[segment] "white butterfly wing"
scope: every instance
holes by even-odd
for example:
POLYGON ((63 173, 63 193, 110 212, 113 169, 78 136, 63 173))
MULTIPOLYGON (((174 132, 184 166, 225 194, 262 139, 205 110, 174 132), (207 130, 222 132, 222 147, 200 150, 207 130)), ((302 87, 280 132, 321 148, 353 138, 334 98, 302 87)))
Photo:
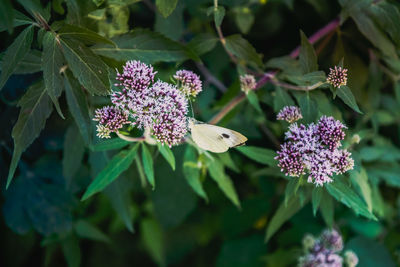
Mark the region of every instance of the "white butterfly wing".
POLYGON ((244 144, 247 140, 247 138, 241 134, 235 131, 225 128, 213 125, 207 124, 196 124, 194 123, 190 125, 192 137, 194 141, 200 148, 216 153, 222 153, 227 151, 231 147, 238 146, 244 144))

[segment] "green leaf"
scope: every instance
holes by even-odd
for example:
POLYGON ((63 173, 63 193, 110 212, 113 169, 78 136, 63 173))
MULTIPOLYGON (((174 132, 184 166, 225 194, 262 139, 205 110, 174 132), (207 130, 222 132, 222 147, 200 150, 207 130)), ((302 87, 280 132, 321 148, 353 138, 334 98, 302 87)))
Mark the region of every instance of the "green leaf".
POLYGON ((326 224, 329 228, 332 228, 333 227, 334 219, 334 205, 333 198, 324 191, 323 194, 322 199, 320 204, 320 208, 321 214, 326 224))
POLYGON ((312 72, 309 72, 311 73, 292 75, 287 75, 286 79, 287 78, 290 81, 298 85, 304 86, 313 85, 319 82, 325 82, 326 80, 326 76, 324 71, 316 71, 312 72))
POLYGON ((340 177, 336 177, 334 182, 326 184, 327 191, 337 200, 341 202, 348 207, 354 210, 355 213, 363 216, 370 219, 377 220, 377 218, 369 211, 367 206, 352 189, 348 185, 341 181, 340 177))
POLYGON ((42 82, 41 82, 30 87, 25 95, 21 99, 17 105, 21 108, 17 122, 12 131, 12 136, 14 140, 14 149, 7 180, 7 189, 10 184, 15 172, 17 165, 22 154, 25 149, 37 138, 44 127, 47 119, 50 115, 52 111, 51 99, 47 95, 42 82))
POLYGON ((36 50, 30 50, 25 56, 18 64, 17 68, 15 69, 14 74, 27 74, 34 73, 42 71, 42 54, 40 51, 36 50))
POLYGON ((315 121, 317 117, 318 113, 318 109, 316 101, 310 98, 310 96, 308 92, 304 93, 303 93, 299 100, 299 104, 303 118, 306 123, 310 123, 315 121))
POLYGON ((166 160, 170 165, 173 171, 174 169, 175 171, 175 158, 173 153, 171 149, 166 145, 162 145, 158 143, 158 147, 159 151, 161 154, 166 160))
POLYGON ((382 243, 363 237, 359 236, 350 240, 346 245, 345 249, 349 249, 355 252, 358 257, 359 261, 358 266, 369 267, 381 266, 390 267, 394 267, 398 265, 392 260, 391 253, 387 249, 382 243))
MULTIPOLYGON (((273 235, 282 225, 302 208, 305 204, 300 199, 300 195, 298 194, 290 199, 286 205, 283 201, 281 204, 270 221, 267 227, 265 241, 266 243, 273 235)), ((309 198, 308 197, 305 202, 309 202, 309 198)))
POLYGON ((224 152, 226 153, 218 153, 217 155, 223 164, 223 165, 236 172, 239 173, 240 171, 236 165, 235 164, 231 157, 229 152, 224 152))
POLYGON ((160 13, 156 11, 155 17, 156 15, 154 26, 154 31, 158 32, 171 39, 177 41, 181 39, 185 29, 184 20, 184 12, 185 6, 182 0, 177 6, 171 15, 166 18, 160 13))
POLYGON ((376 4, 370 5, 370 12, 375 16, 375 20, 381 27, 383 29, 388 32, 394 42, 399 46, 400 44, 400 24, 398 23, 400 20, 400 13, 399 8, 389 2, 381 1, 376 4))
POLYGON ((42 64, 43 76, 46 90, 53 102, 59 115, 64 119, 58 100, 62 92, 63 88, 63 78, 61 75, 61 70, 64 61, 62 52, 54 34, 50 32, 47 32, 44 37, 43 42, 42 64))
POLYGON ((69 67, 75 76, 79 81, 91 94, 100 95, 106 95, 110 92, 109 71, 108 66, 97 56, 88 48, 84 45, 78 41, 65 38, 61 38, 61 43, 64 49, 64 55, 68 63, 69 67))
POLYGON ((350 107, 357 112, 361 114, 362 114, 357 104, 356 100, 349 87, 345 86, 340 86, 342 87, 338 88, 336 92, 337 92, 338 97, 342 99, 344 103, 350 107))
POLYGON ((124 223, 127 229, 132 233, 134 233, 133 220, 133 215, 131 211, 131 208, 133 204, 131 198, 131 192, 127 188, 123 180, 121 179, 117 179, 108 186, 104 191, 104 192, 108 197, 114 209, 118 215, 124 223))
POLYGON ((214 15, 214 20, 216 27, 220 27, 224 18, 225 14, 225 8, 223 6, 213 7, 214 15))
POLYGON ((272 150, 264 148, 257 147, 251 146, 241 146, 236 148, 239 151, 249 158, 253 160, 262 164, 264 164, 272 166, 276 165, 276 160, 273 158, 276 156, 276 152, 272 150))
POLYGON ((0 86, 0 90, 3 88, 8 79, 11 75, 16 69, 19 63, 26 55, 29 51, 33 38, 33 26, 29 26, 23 31, 22 31, 14 41, 7 49, 1 63, 0 86))
POLYGON ((203 188, 202 182, 200 180, 200 167, 198 164, 198 160, 196 156, 195 149, 194 151, 193 147, 188 145, 185 152, 184 156, 183 173, 186 180, 193 190, 201 197, 207 201, 208 201, 208 198, 206 193, 203 188))
POLYGON ((69 188, 71 184, 73 178, 81 166, 85 150, 85 146, 80 133, 74 123, 67 130, 65 137, 64 143, 63 158, 62 162, 63 168, 63 175, 66 180, 66 187, 69 188))
POLYGON ((34 17, 37 17, 37 14, 41 15, 43 17, 45 21, 49 21, 50 17, 50 9, 46 8, 43 8, 40 2, 40 0, 17 0, 25 9, 27 11, 34 17))
POLYGON ((124 150, 115 155, 111 160, 105 167, 96 177, 89 186, 86 191, 82 197, 82 201, 87 199, 96 193, 100 192, 104 189, 112 182, 119 177, 119 175, 127 169, 131 164, 136 157, 137 151, 139 144, 137 144, 129 150, 124 150))
POLYGON ((89 117, 89 113, 85 95, 83 89, 78 82, 73 76, 71 72, 68 69, 65 73, 64 82, 66 93, 67 103, 70 111, 75 121, 84 140, 87 145, 91 143, 91 121, 89 117))
POLYGON ((284 90, 280 87, 278 85, 275 89, 276 95, 275 93, 274 100, 274 111, 278 112, 280 110, 285 106, 291 106, 295 105, 294 101, 293 100, 289 94, 284 90))
MULTIPOLYGON (((356 5, 352 5, 351 7, 347 7, 346 10, 349 14, 356 24, 360 32, 375 46, 380 49, 383 54, 389 57, 398 58, 396 52, 395 46, 393 44, 383 32, 378 28, 373 19, 368 13, 369 7, 365 4, 360 4, 356 5)), ((340 2, 345 8, 348 3, 352 4, 347 0, 341 0, 340 2)))
POLYGON ((282 74, 290 75, 294 75, 298 76, 302 74, 300 66, 299 61, 296 60, 289 56, 281 56, 283 57, 279 57, 273 58, 267 61, 266 66, 268 68, 275 69, 279 69, 284 73, 282 74))
POLYGON ((304 33, 300 30, 301 44, 299 59, 300 65, 304 74, 316 71, 318 70, 318 66, 317 57, 316 53, 312 45, 308 40, 304 33))
POLYGON ((113 42, 118 46, 114 47, 109 45, 97 45, 91 49, 97 54, 117 60, 121 61, 125 61, 133 59, 139 60, 146 63, 151 64, 158 62, 172 62, 183 61, 189 59, 198 60, 198 58, 195 54, 179 43, 169 39, 158 33, 143 29, 138 29, 129 33, 113 38, 113 42))
POLYGON ((237 25, 239 29, 243 34, 247 34, 253 25, 254 23, 254 16, 251 11, 248 7, 241 7, 237 9, 235 15, 235 20, 237 25))
POLYGON ((367 205, 369 211, 372 212, 373 205, 371 187, 368 181, 368 175, 365 169, 363 168, 362 167, 360 171, 354 170, 350 172, 350 178, 353 185, 356 189, 358 193, 362 196, 364 200, 367 205))
POLYGON ((256 67, 263 67, 263 64, 260 56, 256 51, 254 47, 245 39, 240 35, 238 34, 234 34, 236 35, 232 35, 225 38, 226 42, 226 49, 234 55, 240 60, 244 61, 247 63, 254 65, 256 67))
POLYGON ((204 33, 197 35, 188 43, 187 47, 190 49, 199 56, 204 54, 214 49, 218 41, 218 39, 215 35, 208 33, 204 33))
POLYGON ((317 211, 321 202, 321 201, 323 194, 323 188, 321 187, 315 187, 312 192, 312 201, 313 213, 315 217, 317 212, 317 211))
POLYGON ((297 191, 299 188, 301 184, 301 179, 303 178, 291 178, 286 186, 285 191, 285 197, 284 201, 285 205, 287 205, 290 198, 292 198, 295 194, 296 196, 297 191))
POLYGON ((153 260, 161 266, 165 265, 165 257, 164 236, 161 227, 158 222, 152 219, 146 218, 141 221, 140 230, 141 238, 146 249, 149 253, 153 260))
POLYGON ((58 32, 60 37, 63 38, 75 39, 87 45, 92 45, 100 43, 111 44, 109 45, 115 46, 114 42, 109 39, 105 37, 100 35, 97 33, 86 28, 81 27, 74 25, 68 24, 64 23, 66 24, 63 24, 58 32))
POLYGON ((0 1, 0 24, 5 26, 10 34, 13 32, 14 22, 14 11, 12 6, 10 0, 4 0, 0 1))
POLYGON ((119 138, 113 138, 111 139, 98 139, 98 142, 97 142, 90 146, 90 149, 93 151, 104 151, 120 149, 131 143, 129 142, 119 138))
POLYGON ((78 238, 73 235, 70 235, 62 241, 61 246, 63 253, 68 265, 68 267, 79 267, 81 263, 81 253, 79 245, 79 241, 78 238))
POLYGON ((144 171, 146 175, 148 181, 151 185, 154 190, 155 185, 154 174, 154 165, 152 156, 147 147, 143 142, 142 144, 142 159, 144 171))
POLYGON ((161 14, 166 18, 167 17, 173 12, 177 5, 178 1, 179 0, 156 0, 156 5, 161 14))
POLYGON ((215 158, 211 159, 207 158, 208 164, 208 170, 211 177, 218 185, 221 190, 223 191, 227 198, 229 198, 236 206, 240 208, 240 204, 239 199, 233 184, 231 180, 225 173, 223 165, 215 158))
POLYGON ((107 235, 106 235, 99 229, 95 226, 84 220, 78 220, 75 224, 74 229, 75 227, 75 231, 79 237, 102 242, 109 243, 111 242, 107 235))
POLYGON ((262 113, 262 111, 257 94, 253 91, 249 91, 246 95, 249 102, 258 112, 262 113))

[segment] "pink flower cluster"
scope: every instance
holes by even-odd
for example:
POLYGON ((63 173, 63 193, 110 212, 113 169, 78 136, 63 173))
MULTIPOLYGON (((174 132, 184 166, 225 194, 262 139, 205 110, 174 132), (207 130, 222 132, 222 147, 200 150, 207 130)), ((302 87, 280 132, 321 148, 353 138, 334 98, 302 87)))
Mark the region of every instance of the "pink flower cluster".
MULTIPOLYGON (((303 240, 303 244, 306 255, 299 258, 298 265, 300 267, 315 267, 319 266, 330 267, 343 267, 343 258, 340 254, 343 249, 343 240, 341 235, 335 230, 325 230, 318 239, 310 235, 306 235, 303 240)), ((355 267, 358 263, 358 258, 356 254, 349 250, 344 253, 344 262, 347 266, 351 267, 355 267)))
POLYGON ((353 168, 354 162, 351 157, 351 153, 344 149, 338 149, 341 145, 341 140, 343 140, 345 135, 344 130, 346 128, 340 121, 336 120, 332 117, 322 116, 319 120, 317 124, 312 123, 308 125, 294 123, 290 125, 288 130, 285 135, 286 142, 281 145, 281 149, 277 152, 278 156, 275 157, 282 172, 285 172, 285 175, 295 177, 309 173, 308 182, 313 183, 317 186, 323 186, 324 183, 332 182, 332 176, 335 174, 341 174, 353 168))
POLYGON ((188 101, 185 94, 196 96, 202 89, 202 85, 199 76, 190 71, 184 70, 178 71, 174 76, 180 83, 180 88, 174 85, 160 81, 154 82, 156 72, 151 65, 147 65, 139 61, 129 61, 124 65, 122 73, 118 73, 116 78, 119 82, 114 85, 121 90, 112 92, 110 98, 115 107, 106 107, 110 109, 118 110, 124 116, 124 120, 119 123, 117 127, 112 124, 105 124, 101 122, 108 120, 104 108, 96 110, 96 114, 95 119, 100 123, 97 128, 99 137, 108 138, 111 132, 116 132, 125 124, 129 123, 141 129, 148 129, 158 142, 171 146, 179 143, 187 132, 187 119, 188 101))
POLYGON ((122 111, 118 108, 113 106, 106 106, 95 111, 94 121, 98 121, 99 123, 97 126, 97 136, 101 138, 110 138, 111 132, 116 132, 120 129, 126 124, 130 124, 127 114, 122 111))
POLYGON ((277 120, 284 120, 290 123, 292 123, 303 118, 300 109, 296 106, 286 106, 278 113, 277 118, 277 120))
POLYGON ((336 88, 341 88, 339 87, 347 84, 347 69, 341 67, 335 66, 334 68, 330 68, 330 72, 328 75, 327 81, 330 85, 331 84, 336 88))
POLYGON ((178 70, 173 77, 179 82, 179 86, 180 90, 182 90, 185 95, 196 97, 198 93, 202 92, 202 81, 201 81, 199 76, 191 71, 187 70, 178 70))

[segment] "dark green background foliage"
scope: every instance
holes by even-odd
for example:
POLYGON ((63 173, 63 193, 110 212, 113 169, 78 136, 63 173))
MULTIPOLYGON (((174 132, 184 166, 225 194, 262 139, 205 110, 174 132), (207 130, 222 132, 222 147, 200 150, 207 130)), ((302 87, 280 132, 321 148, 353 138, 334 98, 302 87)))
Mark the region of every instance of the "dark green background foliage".
MULTIPOLYGON (((343 235, 347 246, 358 254, 361 266, 394 266, 400 264, 400 6, 399 1, 373 0, 220 0, 217 7, 212 0, 51 0, 0 0, 1 59, 0 90, 0 172, 1 176, 0 265, 5 266, 193 266, 293 266, 301 253, 301 239, 305 233, 317 234, 326 227, 336 227, 343 235), (241 132, 249 138, 248 145, 222 154, 201 154, 188 143, 171 148, 123 141, 117 137, 104 141, 95 137, 94 109, 110 103, 107 95, 115 82, 116 69, 120 70, 125 61, 135 59, 154 65, 160 79, 167 80, 179 68, 188 68, 201 75, 205 87, 194 103, 195 118, 207 122, 235 97, 240 96, 239 75, 250 71, 259 80, 266 71, 277 71, 275 80, 252 92, 218 123, 241 132), (292 103, 300 106, 304 116, 302 123, 315 121, 322 115, 334 116, 348 126, 344 147, 352 151, 356 167, 345 175, 334 177, 334 183, 318 189, 301 179, 285 177, 276 166, 275 151, 283 139, 287 124, 275 120, 277 110, 292 103), (307 92, 303 89, 325 80, 330 67, 341 64, 349 70, 349 83, 337 90, 324 86, 307 92), (317 41, 309 37, 331 21, 337 26, 322 34, 317 41), (301 48, 298 60, 288 56, 300 44, 301 48), (221 28, 226 41, 220 42, 217 32, 221 28)), ((140 136, 141 132, 131 132, 131 136, 140 136)))

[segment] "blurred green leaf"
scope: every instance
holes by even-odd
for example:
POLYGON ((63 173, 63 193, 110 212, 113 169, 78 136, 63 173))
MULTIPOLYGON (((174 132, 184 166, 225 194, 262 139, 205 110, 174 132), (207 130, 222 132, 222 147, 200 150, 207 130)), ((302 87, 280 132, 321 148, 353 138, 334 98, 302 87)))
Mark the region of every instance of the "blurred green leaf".
POLYGON ((400 188, 400 179, 399 175, 400 169, 400 165, 396 164, 382 164, 378 165, 368 166, 367 171, 367 172, 370 177, 374 177, 383 179, 388 185, 395 187, 400 188))
POLYGON ((221 190, 223 191, 227 198, 231 200, 233 204, 234 204, 239 208, 240 208, 240 204, 239 199, 233 184, 230 178, 226 174, 223 165, 215 158, 211 158, 213 159, 208 159, 208 170, 211 177, 218 185, 221 190))
POLYGON ((256 51, 254 47, 245 39, 240 35, 238 34, 234 34, 236 35, 232 35, 225 38, 226 42, 226 49, 240 60, 253 65, 257 67, 263 68, 263 64, 260 56, 256 51))
POLYGON ((275 159, 273 158, 276 156, 276 152, 272 150, 264 148, 251 146, 241 146, 236 148, 239 151, 249 158, 253 160, 262 164, 273 166, 277 163, 275 159))
POLYGON ((302 94, 299 99, 299 104, 303 118, 306 123, 310 123, 315 121, 317 118, 318 113, 318 109, 316 101, 310 97, 310 95, 307 91, 306 93, 302 93, 302 94))
POLYGON ((67 103, 70 111, 77 125, 84 140, 87 145, 91 143, 91 134, 92 130, 91 121, 89 117, 88 105, 86 101, 86 97, 84 93, 83 89, 77 80, 73 76, 71 72, 67 70, 64 76, 64 84, 66 92, 67 103))
POLYGON ((68 63, 69 67, 74 75, 85 88, 87 90, 92 94, 97 95, 107 95, 110 90, 110 83, 108 77, 109 73, 109 69, 107 65, 97 56, 88 48, 85 45, 78 41, 66 38, 61 38, 61 43, 64 50, 64 55, 68 63))
POLYGON ((156 0, 156 5, 161 14, 166 18, 167 17, 173 12, 177 5, 178 1, 179 0, 156 0))
POLYGON ((247 98, 249 102, 258 112, 262 113, 262 111, 257 94, 253 91, 249 91, 246 95, 247 98))
POLYGON ((72 235, 70 235, 62 241, 61 246, 63 253, 68 265, 68 267, 79 267, 81 264, 81 253, 79 245, 79 241, 78 238, 72 235))
POLYGON ((306 200, 304 204, 300 199, 300 194, 298 194, 289 199, 289 200, 286 205, 283 201, 281 204, 270 221, 267 227, 265 239, 265 242, 268 242, 269 240, 273 235, 282 225, 302 208, 305 204, 305 203, 309 201, 309 196, 306 200))
POLYGON ((218 41, 218 39, 215 35, 208 33, 201 33, 203 34, 196 35, 188 44, 188 48, 190 49, 199 56, 204 54, 214 49, 218 41))
POLYGON ((120 174, 126 170, 131 164, 136 157, 137 151, 139 144, 137 144, 128 150, 124 150, 115 155, 111 160, 105 167, 96 177, 89 186, 86 191, 82 197, 82 201, 87 199, 93 195, 103 190, 111 183, 118 178, 120 174))
POLYGON ((400 12, 398 6, 392 4, 392 3, 385 1, 380 1, 375 4, 371 5, 370 11, 375 17, 375 21, 380 25, 382 29, 389 33, 389 34, 398 47, 400 44, 400 26, 398 22, 400 21, 400 12))
POLYGON ((357 191, 363 198, 365 202, 367 205, 369 211, 372 212, 373 205, 371 193, 371 188, 368 179, 368 175, 365 169, 363 168, 362 167, 360 171, 354 170, 350 172, 350 178, 353 185, 357 191))
POLYGON ((289 94, 284 90, 280 87, 278 85, 275 89, 276 95, 275 93, 273 105, 274 107, 274 111, 277 112, 286 106, 291 106, 295 105, 294 101, 293 100, 289 94))
POLYGON ((175 171, 175 158, 173 153, 171 149, 166 145, 162 145, 158 143, 158 147, 159 151, 161 154, 170 165, 173 171, 174 169, 175 171))
POLYGON ((165 255, 164 240, 164 236, 161 228, 159 224, 153 219, 146 218, 141 221, 141 238, 148 252, 154 261, 161 266, 165 265, 165 255))
POLYGON ((62 162, 63 168, 63 175, 66 180, 66 187, 69 188, 71 184, 73 178, 81 166, 85 150, 85 146, 80 133, 75 124, 72 124, 67 130, 65 137, 64 144, 63 158, 62 162))
POLYGON ((251 10, 247 7, 240 7, 236 9, 235 16, 235 20, 238 27, 243 34, 247 34, 251 28, 254 22, 255 18, 251 10))
POLYGON ((122 61, 126 61, 134 58, 143 62, 150 64, 157 62, 166 62, 181 61, 189 59, 198 60, 197 56, 190 51, 185 47, 179 43, 171 40, 158 33, 152 32, 148 30, 141 29, 137 29, 129 33, 119 36, 113 39, 113 40, 117 47, 106 45, 97 45, 91 49, 99 55, 122 61))
POLYGON ((0 2, 0 25, 4 25, 10 34, 13 32, 14 22, 14 12, 13 7, 11 4, 10 0, 3 0, 1 1, 0 2))
POLYGON ((12 131, 12 136, 14 140, 14 149, 7 180, 7 187, 9 186, 14 175, 18 163, 23 152, 37 138, 44 127, 47 119, 50 115, 52 111, 51 101, 45 90, 43 82, 40 82, 30 87, 27 92, 18 103, 18 105, 21 109, 19 115, 18 120, 12 131))
POLYGON ((187 182, 198 195, 208 201, 208 198, 206 193, 203 188, 202 182, 200 180, 200 166, 199 166, 197 157, 195 151, 193 147, 188 145, 185 151, 184 157, 183 170, 184 176, 187 182))
POLYGON ((369 8, 366 3, 361 3, 355 6, 353 0, 340 0, 339 2, 348 13, 355 22, 360 32, 375 46, 380 49, 383 54, 389 57, 398 58, 396 52, 395 47, 388 38, 377 26, 373 20, 368 14, 367 11, 369 8))
POLYGON ((323 195, 323 189, 320 187, 315 187, 312 192, 312 201, 313 213, 315 217, 317 212, 317 211, 320 205, 323 195))
POLYGON ((225 8, 223 6, 222 6, 215 7, 211 7, 213 10, 214 16, 214 20, 216 27, 220 27, 225 16, 225 8))
POLYGON ((279 57, 273 58, 267 61, 266 66, 268 68, 276 69, 280 69, 284 74, 289 75, 293 75, 298 76, 302 75, 299 61, 296 60, 289 56, 281 56, 283 57, 279 57))
POLYGON ((334 202, 332 197, 328 194, 327 193, 324 189, 322 199, 320 205, 320 209, 322 217, 329 228, 332 228, 334 223, 334 202))
POLYGON ((14 41, 7 49, 2 59, 1 63, 0 86, 0 90, 3 88, 8 79, 11 75, 17 68, 18 64, 26 55, 29 51, 33 38, 33 26, 29 26, 23 31, 22 31, 14 41))
POLYGON ((301 44, 299 59, 300 65, 304 74, 312 72, 318 71, 318 67, 317 56, 315 51, 312 45, 308 40, 304 33, 300 30, 301 44))
POLYGON ((356 100, 349 87, 345 86, 339 86, 341 87, 336 90, 338 97, 342 99, 344 103, 350 107, 355 111, 361 114, 363 114, 362 113, 357 104, 356 100))
POLYGON ((242 267, 247 266, 260 267, 266 265, 260 259, 261 255, 264 255, 266 250, 266 245, 264 244, 262 236, 258 235, 254 235, 247 237, 243 237, 239 239, 225 241, 217 258, 216 267, 242 267))
POLYGON ((361 236, 352 239, 346 244, 345 249, 350 249, 355 252, 358 257, 359 261, 358 266, 372 267, 379 266, 392 267, 396 266, 389 252, 383 244, 377 242, 367 238, 361 236))
POLYGON ((51 32, 47 32, 44 37, 43 42, 42 65, 43 75, 45 86, 47 92, 54 104, 59 115, 63 118, 65 118, 61 110, 58 100, 62 92, 63 88, 63 78, 61 75, 61 69, 63 66, 64 60, 62 52, 55 35, 51 32))
POLYGON ((143 142, 142 144, 142 159, 144 171, 146 175, 146 177, 148 181, 154 190, 155 185, 154 174, 153 159, 151 154, 147 147, 143 142))
MULTIPOLYGON (((14 15, 13 22, 13 28, 24 25, 32 24, 33 22, 34 21, 20 12, 16 10, 13 10, 13 17, 14 15)), ((7 25, 4 25, 4 23, 0 22, 0 32, 8 30, 8 29, 7 25)))
POLYGON ((340 179, 337 176, 333 182, 326 185, 327 190, 336 200, 341 202, 348 207, 352 209, 355 213, 363 216, 370 219, 377 220, 377 218, 369 211, 367 206, 351 188, 340 179))
POLYGON ((284 201, 285 205, 287 205, 290 199, 294 196, 295 196, 301 184, 301 182, 302 178, 298 178, 294 177, 295 178, 291 178, 286 186, 285 191, 285 196, 284 201))
POLYGON ((94 241, 98 241, 102 242, 109 243, 111 242, 107 235, 106 235, 99 229, 95 226, 84 220, 79 220, 75 223, 74 228, 76 233, 79 237, 89 239, 94 241))
POLYGON ((156 11, 156 18, 154 28, 154 30, 162 34, 171 39, 176 41, 180 40, 185 29, 183 13, 184 9, 184 5, 183 1, 180 1, 171 15, 166 18, 160 13, 156 11))

